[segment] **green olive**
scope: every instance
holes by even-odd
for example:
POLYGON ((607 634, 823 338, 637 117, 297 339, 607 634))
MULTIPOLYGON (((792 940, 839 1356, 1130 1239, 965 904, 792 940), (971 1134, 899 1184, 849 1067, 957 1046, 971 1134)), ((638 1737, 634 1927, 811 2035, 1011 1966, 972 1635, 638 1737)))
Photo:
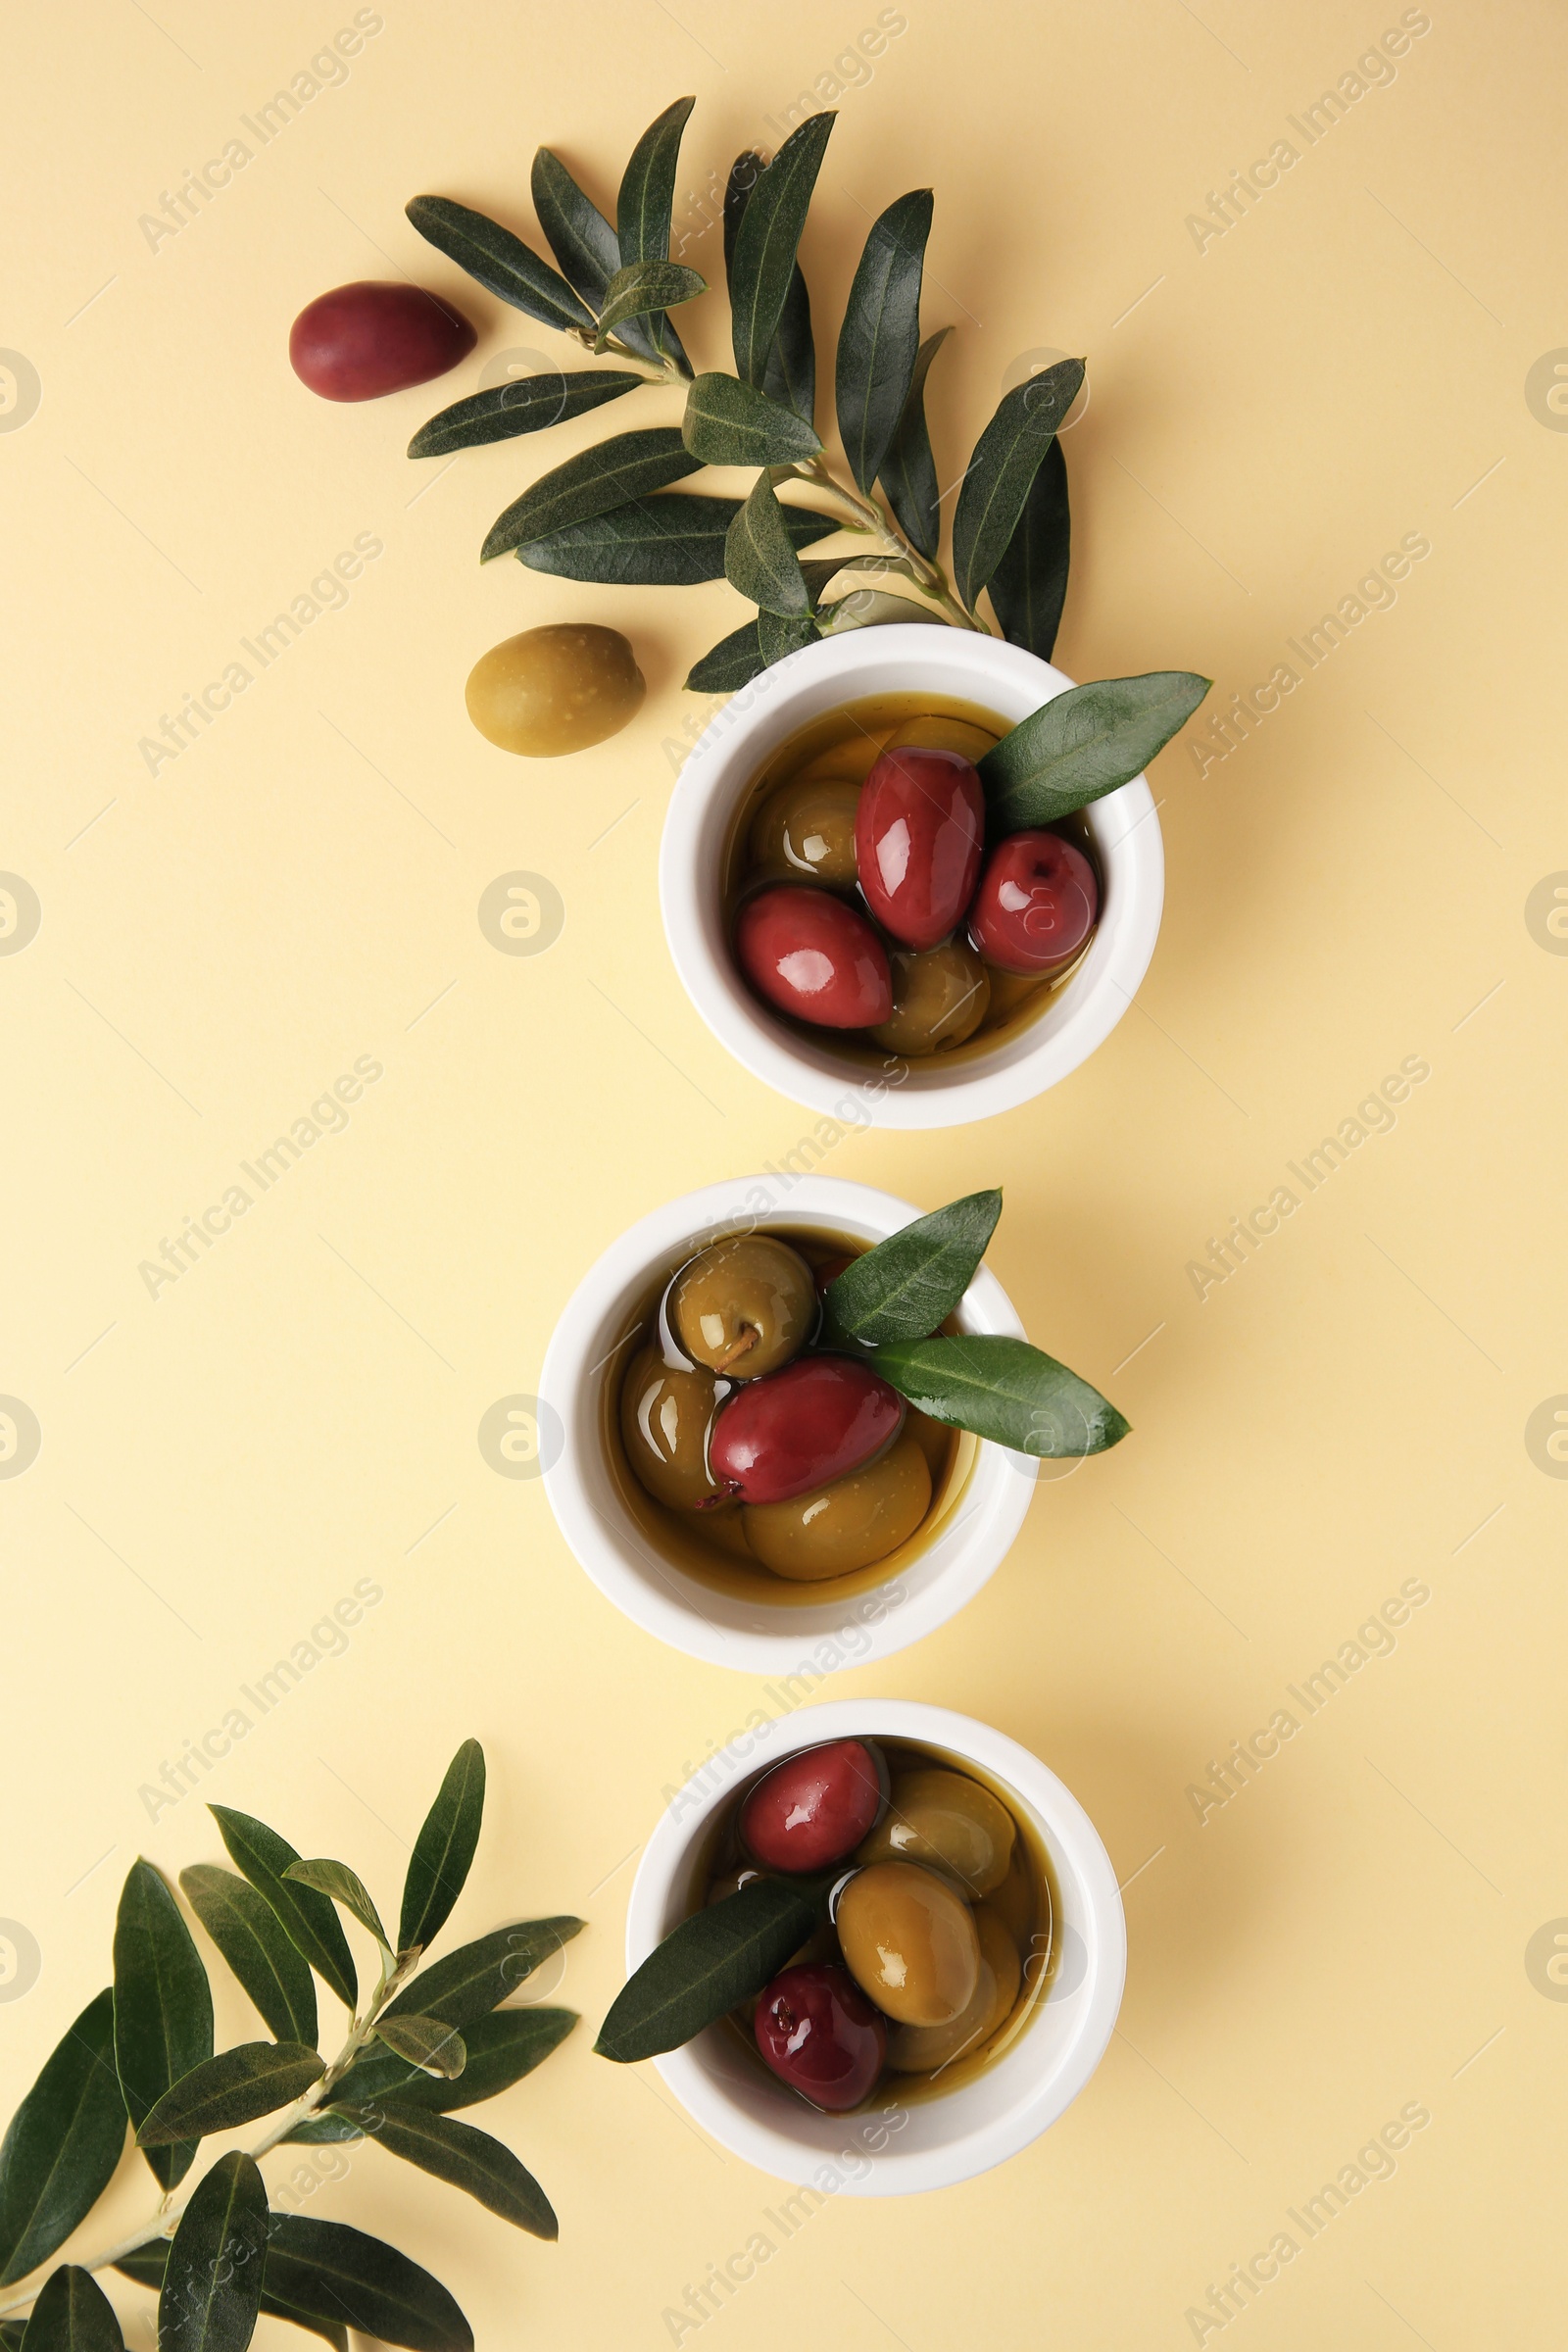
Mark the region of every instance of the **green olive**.
POLYGON ((974 1997, 980 1973, 980 1946, 972 1914, 948 1884, 931 1872, 906 1861, 883 1861, 857 1872, 844 1886, 837 1903, 835 1924, 845 1962, 859 1985, 886 2015, 903 2025, 944 2027, 962 2015, 974 1997))
POLYGON ((650 1345, 640 1349, 628 1367, 620 1392, 620 1426, 627 1456, 639 1483, 659 1501, 671 1508, 694 1508, 718 1493, 707 1463, 707 1435, 716 1404, 716 1383, 710 1370, 670 1367, 656 1348, 650 1345))
POLYGON ((1037 974, 1004 972, 996 966, 984 966, 990 986, 989 1005, 993 1027, 999 1027, 1015 1017, 1033 1000, 1049 991, 1051 982, 1037 974))
POLYGON ((895 729, 888 740, 887 749, 928 748, 952 751, 975 764, 996 745, 998 738, 995 732, 960 718, 932 714, 906 721, 895 729))
POLYGON ((875 1042, 894 1053, 919 1057, 963 1044, 983 1022, 992 999, 991 973, 965 940, 955 937, 935 948, 921 952, 893 948, 889 956, 893 990, 893 1011, 889 1020, 868 1032, 875 1042))
POLYGON ((898 2073, 934 2073, 958 2057, 975 2054, 1008 2018, 1016 2002, 1022 1979, 1018 1948, 1000 1916, 987 1904, 978 1905, 973 1914, 980 1949, 980 1969, 974 1996, 960 2016, 944 2026, 926 2027, 894 2023, 887 2035, 887 2064, 898 2073))
MULTIPOLYGON (((1006 1876, 987 1898, 988 1907, 1002 1919, 1020 1947, 1031 1947, 1040 1914, 1042 1887, 1023 1837, 1017 1837, 1014 1840, 1006 1876)), ((1049 1900, 1047 1896, 1045 1922, 1048 1931, 1050 1924, 1049 1900)))
POLYGON ((804 783, 794 778, 775 788, 760 807, 751 828, 750 851, 754 862, 831 889, 852 890, 858 875, 855 842, 856 819, 860 784, 838 777, 804 783))
POLYGON ((862 783, 894 731, 891 726, 869 729, 853 720, 835 741, 815 753, 797 769, 793 780, 798 783, 816 783, 826 779, 847 779, 857 783, 862 783))
POLYGON ((750 1235, 722 1242, 702 1252, 679 1273, 669 1295, 669 1320, 679 1345, 699 1364, 748 1380, 777 1370, 799 1353, 814 1328, 818 1303, 813 1278, 805 1259, 787 1244, 766 1235, 750 1235))
POLYGON ((499 748, 525 757, 556 757, 595 745, 619 731, 637 711, 647 690, 628 641, 616 631, 591 623, 558 623, 535 628, 499 643, 480 659, 466 679, 466 698, 468 713, 477 730, 499 748))
POLYGON ((929 1509, 933 1482, 919 1439, 906 1427, 884 1454, 851 1474, 787 1501, 743 1506, 742 1520, 753 1554, 775 1574, 794 1581, 813 1581, 847 1574, 887 1557, 915 1533, 929 1509))
POLYGON ((953 1878, 971 1901, 993 1892, 1006 1878, 1016 1837, 1015 1823, 1005 1807, 979 1783, 954 1771, 933 1767, 895 1776, 885 1816, 858 1851, 857 1859, 864 1864, 899 1858, 942 1870, 953 1878))

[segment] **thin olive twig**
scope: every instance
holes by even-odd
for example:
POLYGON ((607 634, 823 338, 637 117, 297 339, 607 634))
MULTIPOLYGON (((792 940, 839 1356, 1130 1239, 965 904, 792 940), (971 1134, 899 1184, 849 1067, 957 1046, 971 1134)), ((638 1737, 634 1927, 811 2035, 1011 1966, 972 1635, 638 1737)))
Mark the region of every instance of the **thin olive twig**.
POLYGON ((985 621, 965 609, 953 592, 941 564, 924 556, 909 541, 890 513, 871 499, 863 499, 835 479, 823 453, 793 467, 796 476, 833 499, 843 511, 844 528, 876 536, 889 559, 898 563, 930 599, 941 607, 953 623, 978 633, 993 634, 985 621))

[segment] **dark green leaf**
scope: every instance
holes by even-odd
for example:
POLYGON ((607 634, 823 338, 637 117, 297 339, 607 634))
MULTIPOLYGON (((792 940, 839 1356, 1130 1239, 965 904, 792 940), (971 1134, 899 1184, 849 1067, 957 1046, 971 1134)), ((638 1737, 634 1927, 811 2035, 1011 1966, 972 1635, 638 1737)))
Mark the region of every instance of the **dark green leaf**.
POLYGON ((932 361, 953 328, 945 325, 919 346, 901 417, 878 473, 894 514, 910 544, 929 559, 936 556, 940 535, 939 488, 924 407, 924 384, 932 361))
POLYGON ((481 548, 481 561, 488 561, 531 541, 552 538, 570 527, 598 517, 700 469, 700 462, 686 451, 678 427, 660 427, 622 433, 576 455, 543 476, 501 514, 491 528, 481 548))
POLYGON ((121 2256, 115 2266, 116 2270, 127 2278, 156 2290, 162 2286, 169 2251, 169 2240, 160 2235, 121 2256))
MULTIPOLYGON (((335 2352, 349 2352, 347 2331, 340 2322, 293 2309, 266 2285, 266 2267, 260 2305, 260 2314, 280 2319, 319 2334, 335 2347, 335 2352)), ((168 2241, 160 2239, 131 2251, 116 2264, 116 2269, 129 2279, 158 2291, 162 2286, 169 2251, 168 2241)))
POLYGON ((291 2104, 325 2073, 325 2063, 315 2049, 296 2041, 245 2043, 219 2054, 191 2070, 159 2100, 136 2133, 140 2147, 163 2146, 234 2129, 291 2104))
POLYGON ((1018 522, 1030 487, 1047 451, 1083 381, 1084 364, 1075 359, 1060 362, 1005 394, 978 442, 958 494, 954 521, 953 552, 955 580, 963 603, 971 612, 1002 559, 1018 522))
POLYGON ((437 2279, 389 2245, 344 2225, 300 2216, 272 2215, 266 2269, 268 2291, 299 2314, 331 2321, 411 2352, 472 2352, 472 2331, 453 2298, 437 2279))
POLYGON ((300 1856, 278 1834, 253 1818, 215 1804, 210 1809, 218 1823, 231 1860, 270 1905, 296 1948, 352 2012, 357 2002, 357 1981, 347 1940, 331 1902, 309 1888, 284 1881, 283 1872, 300 1856))
POLYGON ((765 388, 767 367, 792 283, 798 248, 815 180, 835 118, 830 112, 809 116, 792 131, 747 196, 734 238, 730 280, 733 347, 738 374, 758 388, 765 388))
POLYGON ((1070 519, 1066 466, 1060 437, 1053 441, 1033 480, 1018 522, 988 583, 992 604, 1005 638, 1046 660, 1052 658, 1066 592, 1070 554, 1070 519))
POLYGON ((1064 691, 1024 719, 984 756, 978 766, 988 803, 988 825, 995 836, 1050 823, 1116 789, 1138 775, 1197 710, 1212 682, 1193 673, 1174 671, 1099 681, 1064 691))
MULTIPOLYGON (((139 1858, 128 1873, 119 1906, 114 1941, 115 2057, 122 2088, 133 2128, 137 2129, 171 2085, 214 2053, 212 2001, 205 1969, 172 1891, 153 1865, 139 1858)), ((197 2152, 192 2139, 144 2151, 147 2162, 166 2192, 182 2180, 197 2152)))
POLYGON ((985 1253, 1002 1209, 1001 1191, 987 1191, 963 1198, 918 1219, 856 1258, 827 1288, 823 1304, 834 1336, 877 1346, 893 1341, 922 1338, 935 1332, 959 1303, 985 1253))
POLYGON ((821 1913, 817 1893, 781 1879, 760 1879, 682 1921, 642 1964, 617 1996, 601 2029, 595 2051, 620 2063, 634 2062, 678 2047, 758 1991, 812 1933, 821 1913))
POLYGON ((8 2284, 45 2263, 85 2217, 113 2177, 124 2144, 126 2111, 115 2066, 113 1993, 107 1987, 86 2006, 61 2039, 18 2108, 0 2145, 0 2284, 8 2284))
POLYGON ((782 616, 764 610, 760 612, 757 625, 759 645, 766 665, 770 666, 817 640, 823 633, 816 620, 809 613, 792 617, 782 616))
POLYGON ((444 1925, 466 1882, 481 1829, 485 1788, 485 1760, 480 1742, 470 1739, 463 1743, 449 1767, 436 1799, 418 1834, 406 1879, 400 1915, 399 1951, 427 1946, 444 1925))
POLYGON ((809 599, 784 513, 767 476, 762 473, 728 528, 725 551, 725 574, 740 593, 763 610, 787 616, 805 615, 808 611, 809 599))
POLYGON ((728 373, 714 372, 698 376, 690 387, 681 427, 686 448, 702 463, 717 465, 755 466, 789 465, 819 453, 822 445, 808 421, 728 373))
POLYGON ((594 318, 564 278, 512 232, 472 209, 439 196, 417 196, 405 207, 408 219, 422 236, 499 299, 546 324, 569 331, 594 328, 594 318))
MULTIPOLYGON (((809 425, 814 416, 815 360, 808 293, 799 263, 793 269, 774 339, 770 347, 761 381, 761 390, 778 405, 787 406, 809 425)), ((733 288, 734 244, 746 203, 766 163, 763 156, 750 149, 736 159, 727 183, 724 202, 723 226, 726 277, 733 288)))
MULTIPOLYGON (((531 175, 531 190, 540 224, 565 276, 592 311, 599 312, 607 284, 622 264, 614 229, 553 152, 543 147, 536 153, 531 175)), ((639 355, 655 362, 659 355, 651 335, 639 320, 627 320, 619 331, 619 340, 639 355)))
POLYGON ((607 291, 595 345, 595 350, 603 353, 612 333, 623 320, 656 315, 706 292, 706 281, 695 270, 661 259, 629 264, 613 276, 607 291))
POLYGON ((924 252, 932 219, 933 193, 925 188, 900 197, 873 223, 851 288, 836 357, 836 406, 841 438, 853 477, 862 490, 869 489, 880 472, 903 416, 919 347, 918 318, 924 252))
MULTIPOLYGON (((634 502, 517 548, 518 560, 535 570, 605 584, 692 585, 724 576, 726 529, 740 509, 738 501, 688 493, 672 492, 634 502)), ((787 527, 794 546, 806 546, 840 527, 832 518, 796 510, 788 511, 787 527)))
POLYGON ((398 2056, 419 2068, 453 2081, 462 2076, 466 2064, 466 2049, 463 2035, 453 2027, 423 2015, 406 2014, 382 2018, 377 2028, 377 2037, 398 2056))
POLYGON ((506 2146, 486 2133, 442 2115, 389 2102, 355 2118, 367 2133, 393 2154, 472 2196, 491 2211, 535 2236, 554 2241, 559 2235, 558 2220, 540 2184, 506 2146))
POLYGON ((0 2321, 0 2347, 5 2352, 20 2352, 25 2334, 25 2323, 19 2320, 0 2321))
POLYGON ((198 2184, 182 2216, 170 2248, 160 2295, 158 2319, 158 2352, 245 2352, 254 2331, 261 2302, 269 2225, 266 2187, 254 2160, 236 2150, 221 2157, 198 2184))
POLYGON ((463 2030, 479 2021, 515 1990, 543 1964, 579 1934, 586 1923, 568 1914, 502 1927, 421 1969, 416 1981, 390 2004, 385 2016, 422 2015, 463 2030))
POLYGON ((835 635, 854 628, 894 623, 946 625, 943 615, 924 604, 882 590, 862 587, 818 610, 821 635, 835 635))
POLYGON ((395 2056, 389 2049, 369 2050, 357 2059, 334 2092, 334 2106, 306 2119, 289 2133, 290 2140, 312 2141, 358 2137, 358 2128, 336 2121, 337 2105, 365 2109, 388 2098, 442 2114, 487 2101, 528 2074, 558 2047, 577 2023, 576 2012, 548 2006, 498 2010, 467 2025, 463 2035, 467 2061, 456 2081, 432 2076, 395 2056))
POLYGON ((758 622, 754 620, 745 623, 723 639, 694 664, 683 683, 689 690, 709 693, 731 694, 746 684, 767 665, 760 645, 758 622))
MULTIPOLYGON (((620 265, 667 260, 680 136, 696 100, 689 97, 677 100, 658 117, 637 142, 622 177, 616 203, 616 231, 620 265)), ((685 373, 691 373, 673 329, 661 316, 650 322, 655 342, 682 363, 685 373)))
POLYGON ((86 2270, 66 2264, 53 2273, 39 2291, 22 2338, 23 2352, 123 2352, 123 2339, 114 2309, 86 2270))
POLYGON ((390 1950, 390 1942, 373 1902, 360 1878, 347 1866, 331 1858, 313 1858, 291 1862, 283 1873, 285 1880, 322 1894, 346 1910, 376 1941, 384 1950, 390 1950))
POLYGON ((586 413, 642 385, 647 379, 620 369, 585 369, 570 373, 558 372, 514 379, 453 404, 430 419, 412 439, 407 454, 411 459, 443 456, 467 447, 493 443, 542 429, 586 413))
POLYGON ((193 1865, 180 1873, 180 1886, 210 1936, 276 2039, 314 2044, 318 2034, 318 2010, 312 1973, 266 1900, 246 1881, 217 1865, 193 1865))
POLYGON ((1102 1451, 1120 1442, 1130 1428, 1123 1416, 1087 1383, 1026 1341, 1001 1335, 902 1340, 877 1348, 875 1370, 927 1416, 1037 1458, 1074 1458, 1102 1451))

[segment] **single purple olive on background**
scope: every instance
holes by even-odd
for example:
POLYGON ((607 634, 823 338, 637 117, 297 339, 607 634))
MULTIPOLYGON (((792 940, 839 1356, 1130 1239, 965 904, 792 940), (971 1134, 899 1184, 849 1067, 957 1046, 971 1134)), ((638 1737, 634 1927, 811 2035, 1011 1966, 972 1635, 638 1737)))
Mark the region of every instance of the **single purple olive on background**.
POLYGON ((736 951, 743 972, 759 994, 778 1009, 818 1026, 839 1029, 868 1028, 888 1019, 893 1002, 887 953, 868 920, 843 901, 810 885, 781 884, 762 889, 744 904, 736 928, 736 951))
POLYGON ((902 944, 918 951, 934 948, 957 927, 973 895, 980 866, 985 821, 984 793, 975 767, 959 754, 934 747, 884 750, 874 764, 858 799, 856 820, 856 848, 859 884, 873 914, 902 944))
POLYGON ((317 395, 337 402, 361 402, 416 386, 448 371, 475 346, 476 330, 453 305, 434 293, 409 284, 367 280, 349 283, 318 296, 298 315, 289 333, 289 358, 295 373, 317 395))
POLYGON ((750 1504, 781 1502, 851 1473, 892 1444, 902 1429, 906 1408, 903 1397, 864 1362, 846 1356, 821 1354, 803 1356, 776 1373, 744 1384, 716 1414, 709 1442, 709 1464, 719 1491, 750 1504))
POLYGON ((988 858, 969 915, 969 939, 986 963, 1015 974, 1039 974, 1062 967, 1076 956, 1091 934, 1099 909, 1099 889, 1093 866, 1080 850, 1055 832, 1036 828, 1002 839, 988 858))
POLYGON ((817 2107, 836 2114, 854 2108, 865 2097, 881 2073, 888 2032, 882 2016, 846 1970, 829 1963, 789 1968, 770 1982, 759 2000, 754 2026, 757 2048, 773 2073, 817 2107))
POLYGON ((785 1758, 755 1785, 741 1804, 737 1825, 741 1840, 759 1865, 785 1873, 809 1873, 828 1869, 854 1852, 871 1833, 881 1815, 886 1795, 886 1776, 878 1754, 864 1741, 851 1738, 823 1743, 785 1758))

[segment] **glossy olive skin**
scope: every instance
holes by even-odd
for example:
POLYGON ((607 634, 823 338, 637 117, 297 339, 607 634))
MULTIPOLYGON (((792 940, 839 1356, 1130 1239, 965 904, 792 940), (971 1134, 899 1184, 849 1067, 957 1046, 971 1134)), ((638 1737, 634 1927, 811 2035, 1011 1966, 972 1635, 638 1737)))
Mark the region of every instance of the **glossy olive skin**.
POLYGON ((474 665, 466 684, 466 705, 473 725, 496 747, 521 757, 553 759, 592 746, 618 732, 636 712, 647 691, 628 640, 614 630, 589 623, 557 623, 525 631, 495 646, 474 665))
POLYGON ((745 1797, 736 1822, 740 1838, 756 1862, 768 1872, 808 1873, 828 1869, 854 1852, 878 1821, 885 1800, 886 1775, 880 1757, 866 1741, 844 1738, 795 1753, 764 1774, 745 1797))
POLYGON ((973 895, 980 868, 985 820, 984 795, 974 766, 960 755, 934 748, 887 749, 874 764, 862 790, 857 813, 856 844, 860 888, 873 915, 900 942, 918 951, 935 947, 957 927, 973 895))
POLYGON ((1099 911, 1099 888, 1093 866, 1081 851, 1057 833, 1037 828, 1008 836, 998 844, 986 863, 970 912, 968 928, 971 943, 986 961, 1011 973, 1041 973, 1063 967, 1077 956, 1092 932, 1099 911))
POLYGON ((295 318, 289 336, 289 361, 300 379, 318 396, 338 402, 365 401, 420 384, 449 370, 474 347, 477 333, 468 320, 446 300, 423 289, 403 283, 356 281, 318 296, 295 318))
POLYGON ((974 1997, 979 1980, 981 1950, 971 1911, 946 1882, 918 1865, 897 1860, 879 1862, 855 1873, 839 1893, 834 1919, 845 1962, 859 1985, 886 2015, 903 2025, 945 2027, 963 2014, 974 1997))
POLYGON ((967 941, 956 936, 925 952, 894 949, 889 957, 894 1002, 891 1017, 869 1033, 876 1043, 899 1054, 919 1057, 954 1048, 971 1037, 985 1018, 991 1000, 991 981, 985 965, 967 941))
POLYGON ((887 1019, 892 1011, 892 989, 886 951, 869 922, 847 903, 812 885, 767 886, 746 901, 736 925, 736 954, 744 974, 758 994, 777 1009, 817 1026, 838 1029, 869 1028, 887 1019))
POLYGON ((670 1326, 680 1347, 698 1363, 737 1379, 751 1379, 778 1370, 794 1358, 809 1339, 819 1316, 812 1273, 800 1253, 774 1237, 753 1234, 715 1244, 683 1268, 670 1289, 668 1306, 670 1326))
POLYGON ((953 1878, 971 1901, 992 1893, 1007 1876, 1017 1830, 1008 1810, 980 1784, 958 1773, 933 1766, 899 1775, 893 1784, 887 1814, 857 1854, 862 1863, 899 1858, 941 1870, 953 1878))
POLYGON ((872 2088, 882 2069, 888 2035, 884 2019, 844 1968, 819 1964, 788 1968, 765 1987, 758 2003, 754 2023, 756 2045, 764 2062, 779 2079, 819 2108, 835 2114, 857 2107, 872 2088))
POLYGON ((1001 1917, 983 1902, 973 1912, 981 1958, 975 1993, 965 2010, 947 2026, 893 2025, 888 2032, 886 2064, 902 2073, 931 2073, 978 2050, 1006 2019, 1015 2005, 1021 1984, 1021 1964, 1017 1945, 1001 1917))
POLYGON ((791 779, 768 794, 752 824, 749 847, 754 863, 769 868, 783 868, 805 880, 835 890, 852 890, 857 878, 855 840, 856 813, 861 787, 842 778, 826 778, 811 782, 791 779))
POLYGON ((710 1434, 710 1469, 720 1490, 747 1504, 780 1503, 848 1475, 891 1444, 903 1428, 905 1400, 862 1360, 832 1354, 804 1356, 778 1372, 745 1384, 721 1406, 710 1434))
POLYGON ((716 1382, 707 1368, 685 1369, 668 1366, 658 1348, 647 1345, 636 1353, 623 1378, 619 1402, 621 1435, 629 1463, 640 1484, 657 1500, 671 1508, 697 1508, 717 1500, 720 1492, 707 1465, 707 1438, 716 1404, 716 1382))
POLYGON ((816 1581, 849 1574, 888 1557, 916 1533, 929 1511, 933 1483, 926 1452, 908 1424, 894 1445, 857 1471, 785 1501, 744 1507, 741 1514, 750 1551, 772 1573, 792 1581, 816 1581))

